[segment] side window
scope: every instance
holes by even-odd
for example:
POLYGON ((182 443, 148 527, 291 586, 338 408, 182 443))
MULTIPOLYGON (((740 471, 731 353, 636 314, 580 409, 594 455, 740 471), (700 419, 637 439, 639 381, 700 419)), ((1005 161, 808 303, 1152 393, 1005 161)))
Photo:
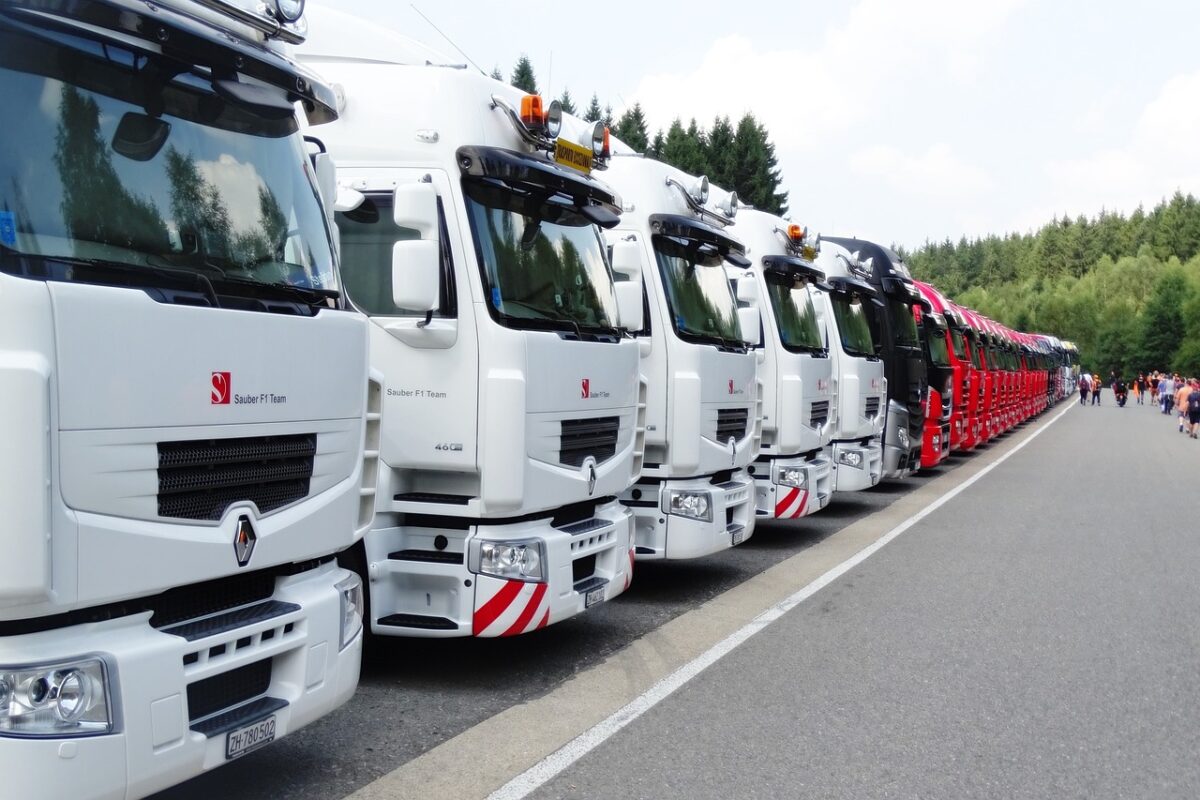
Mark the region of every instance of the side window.
MULTIPOLYGON (((415 230, 399 227, 394 223, 392 209, 393 201, 390 193, 368 194, 359 207, 349 212, 337 212, 336 217, 341 245, 341 274, 344 287, 355 306, 370 316, 425 316, 417 311, 396 307, 392 301, 392 251, 394 242, 419 237, 415 230)), ((444 207, 440 197, 438 204, 440 230, 439 241, 441 252, 441 277, 438 308, 434 317, 455 318, 457 314, 453 263, 444 207)))

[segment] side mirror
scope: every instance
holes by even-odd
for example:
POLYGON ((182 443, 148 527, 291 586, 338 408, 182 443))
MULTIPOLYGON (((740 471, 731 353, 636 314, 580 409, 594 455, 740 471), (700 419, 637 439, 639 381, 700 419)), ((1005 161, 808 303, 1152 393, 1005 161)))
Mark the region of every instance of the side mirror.
MULTIPOLYGON (((612 268, 614 272, 637 282, 640 288, 642 273, 642 250, 640 244, 635 241, 618 241, 612 245, 612 268)), ((639 296, 639 307, 641 301, 639 296)))
POLYGON ((620 281, 614 285, 619 323, 625 330, 632 332, 640 331, 644 328, 643 307, 643 290, 642 283, 640 279, 620 281))
POLYGON ((736 298, 739 303, 744 303, 753 306, 758 304, 759 297, 757 281, 753 275, 748 273, 743 274, 735 280, 736 292, 736 298))
POLYGON ((440 254, 437 241, 421 240, 400 240, 393 245, 392 282, 392 301, 398 308, 419 312, 429 312, 438 309, 440 290, 440 254))
POLYGON ((325 152, 312 153, 311 158, 317 185, 324 207, 331 220, 334 212, 337 208, 337 202, 339 194, 339 189, 337 185, 336 166, 331 156, 325 152))
POLYGON ((761 317, 760 310, 756 307, 738 308, 738 317, 743 341, 749 346, 757 347, 762 345, 761 317))
POLYGON ((393 203, 394 221, 397 226, 417 231, 421 240, 434 242, 438 240, 439 226, 436 190, 432 183, 419 182, 399 185, 394 192, 393 203))

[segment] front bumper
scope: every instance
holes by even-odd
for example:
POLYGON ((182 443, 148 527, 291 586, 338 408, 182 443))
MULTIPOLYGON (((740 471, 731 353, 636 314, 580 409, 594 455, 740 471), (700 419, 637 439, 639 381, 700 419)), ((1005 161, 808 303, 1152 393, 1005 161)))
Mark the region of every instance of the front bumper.
POLYGON ((931 423, 927 421, 924 430, 924 440, 921 448, 919 462, 921 468, 932 468, 941 463, 949 454, 951 450, 951 431, 949 423, 931 423))
POLYGON ((631 584, 633 515, 616 499, 597 505, 588 518, 554 526, 552 517, 501 524, 474 524, 465 533, 447 528, 413 525, 369 531, 365 540, 369 565, 372 632, 383 635, 434 638, 511 636, 534 631, 582 613, 591 604, 616 598, 631 584), (543 581, 534 582, 473 573, 468 567, 468 553, 474 540, 497 542, 539 542, 544 554, 543 581))
MULTIPOLYGON (((291 611, 216 634, 186 637, 151 628, 148 614, 0 639, 0 662, 36 663, 96 654, 107 663, 117 732, 94 737, 27 739, 0 737, 0 768, 4 775, 4 797, 97 800, 142 798, 225 764, 227 732, 274 715, 276 740, 342 706, 357 688, 362 648, 361 632, 341 650, 341 600, 336 584, 352 574, 330 562, 306 573, 278 579, 271 601, 292 605, 291 611), (199 719, 190 718, 191 688, 200 697, 197 683, 269 661, 269 681, 265 693, 247 699, 237 681, 229 682, 230 706, 199 719)), ((213 702, 212 682, 204 687, 207 702, 213 702)))
POLYGON ((865 445, 859 441, 841 442, 834 442, 832 446, 833 454, 833 492, 854 492, 868 489, 878 484, 882 476, 883 448, 879 438, 872 438, 865 445), (846 454, 858 453, 858 467, 846 463, 846 454))
POLYGON ((755 522, 754 487, 747 469, 734 470, 728 480, 718 483, 708 478, 670 479, 659 482, 643 479, 621 496, 635 516, 635 557, 644 560, 700 558, 730 548, 752 537, 755 522), (711 517, 709 521, 694 519, 666 512, 670 490, 688 490, 708 493, 711 517))
POLYGON ((754 482, 756 501, 756 516, 761 519, 797 519, 819 512, 827 506, 833 494, 833 472, 830 452, 827 448, 808 458, 803 457, 768 459, 760 459, 755 462, 754 482), (780 471, 786 469, 801 469, 806 476, 802 488, 781 484, 779 480, 780 471))

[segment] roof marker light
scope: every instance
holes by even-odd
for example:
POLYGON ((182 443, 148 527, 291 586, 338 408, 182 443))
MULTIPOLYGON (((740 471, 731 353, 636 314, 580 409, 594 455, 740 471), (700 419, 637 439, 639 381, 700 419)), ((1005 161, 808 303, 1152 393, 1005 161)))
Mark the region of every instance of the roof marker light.
POLYGON ((710 187, 709 180, 706 175, 701 175, 695 181, 689 191, 692 198, 702 205, 707 203, 710 187))
POLYGON ((521 98, 520 114, 520 118, 523 124, 532 129, 540 129, 546 123, 546 116, 541 96, 539 95, 526 95, 521 98))

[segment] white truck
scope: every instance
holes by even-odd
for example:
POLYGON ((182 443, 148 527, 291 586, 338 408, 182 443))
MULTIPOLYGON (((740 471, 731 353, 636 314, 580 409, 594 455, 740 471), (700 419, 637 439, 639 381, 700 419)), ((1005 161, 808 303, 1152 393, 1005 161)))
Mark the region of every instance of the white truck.
POLYGON ((731 280, 736 282, 735 295, 754 294, 763 319, 764 346, 759 351, 758 377, 762 388, 762 439, 760 455, 748 468, 755 485, 759 519, 798 519, 826 508, 833 494, 831 447, 837 412, 833 381, 833 361, 815 305, 822 302, 824 275, 814 266, 815 250, 806 243, 807 230, 774 214, 747 208, 739 212, 730 232, 745 244, 753 265, 750 269, 726 268, 731 280))
POLYGON ((835 492, 854 492, 874 487, 881 480, 883 468, 883 435, 887 405, 887 385, 884 366, 875 337, 874 315, 879 313, 879 293, 867 282, 871 268, 844 247, 816 238, 817 266, 824 274, 831 291, 818 297, 817 307, 826 329, 834 370, 837 411, 832 446, 835 492))
POLYGON ((648 312, 637 338, 642 351, 642 372, 648 382, 645 457, 638 482, 621 496, 636 517, 635 556, 640 559, 690 559, 728 549, 752 536, 756 516, 754 484, 746 468, 759 456, 762 409, 753 345, 760 343, 760 312, 756 306, 739 307, 724 269, 726 262, 749 268, 742 243, 724 231, 736 212, 736 199, 710 197, 709 181, 636 154, 614 140, 614 156, 605 177, 625 202, 620 225, 607 233, 614 250, 614 269, 631 283, 641 274, 648 312))
POLYGON ((368 578, 368 617, 374 634, 418 637, 504 636, 533 632, 623 593, 632 580, 632 515, 617 499, 638 475, 644 444, 645 385, 639 380, 639 345, 622 327, 641 328, 641 282, 615 283, 600 228, 616 225, 620 208, 612 190, 588 173, 604 167, 605 128, 563 114, 561 108, 468 69, 432 59, 424 47, 349 16, 327 11, 319 16, 321 35, 298 50, 299 58, 335 84, 345 111, 321 136, 338 158, 338 225, 345 285, 350 301, 370 318, 370 360, 385 382, 375 527, 343 561, 368 578))
POLYGON ((311 155, 299 133, 298 104, 315 124, 336 116, 333 91, 280 53, 282 43, 303 38, 300 0, 266 3, 187 0, 5 0, 0 3, 0 90, 7 117, 0 134, 0 508, 6 520, 0 576, 0 794, 7 798, 139 798, 188 779, 278 739, 340 706, 357 688, 362 642, 362 582, 334 560, 369 528, 372 506, 362 501, 367 407, 381 399, 368 382, 366 322, 341 301, 331 229, 320 195, 334 188, 327 156, 311 155))

